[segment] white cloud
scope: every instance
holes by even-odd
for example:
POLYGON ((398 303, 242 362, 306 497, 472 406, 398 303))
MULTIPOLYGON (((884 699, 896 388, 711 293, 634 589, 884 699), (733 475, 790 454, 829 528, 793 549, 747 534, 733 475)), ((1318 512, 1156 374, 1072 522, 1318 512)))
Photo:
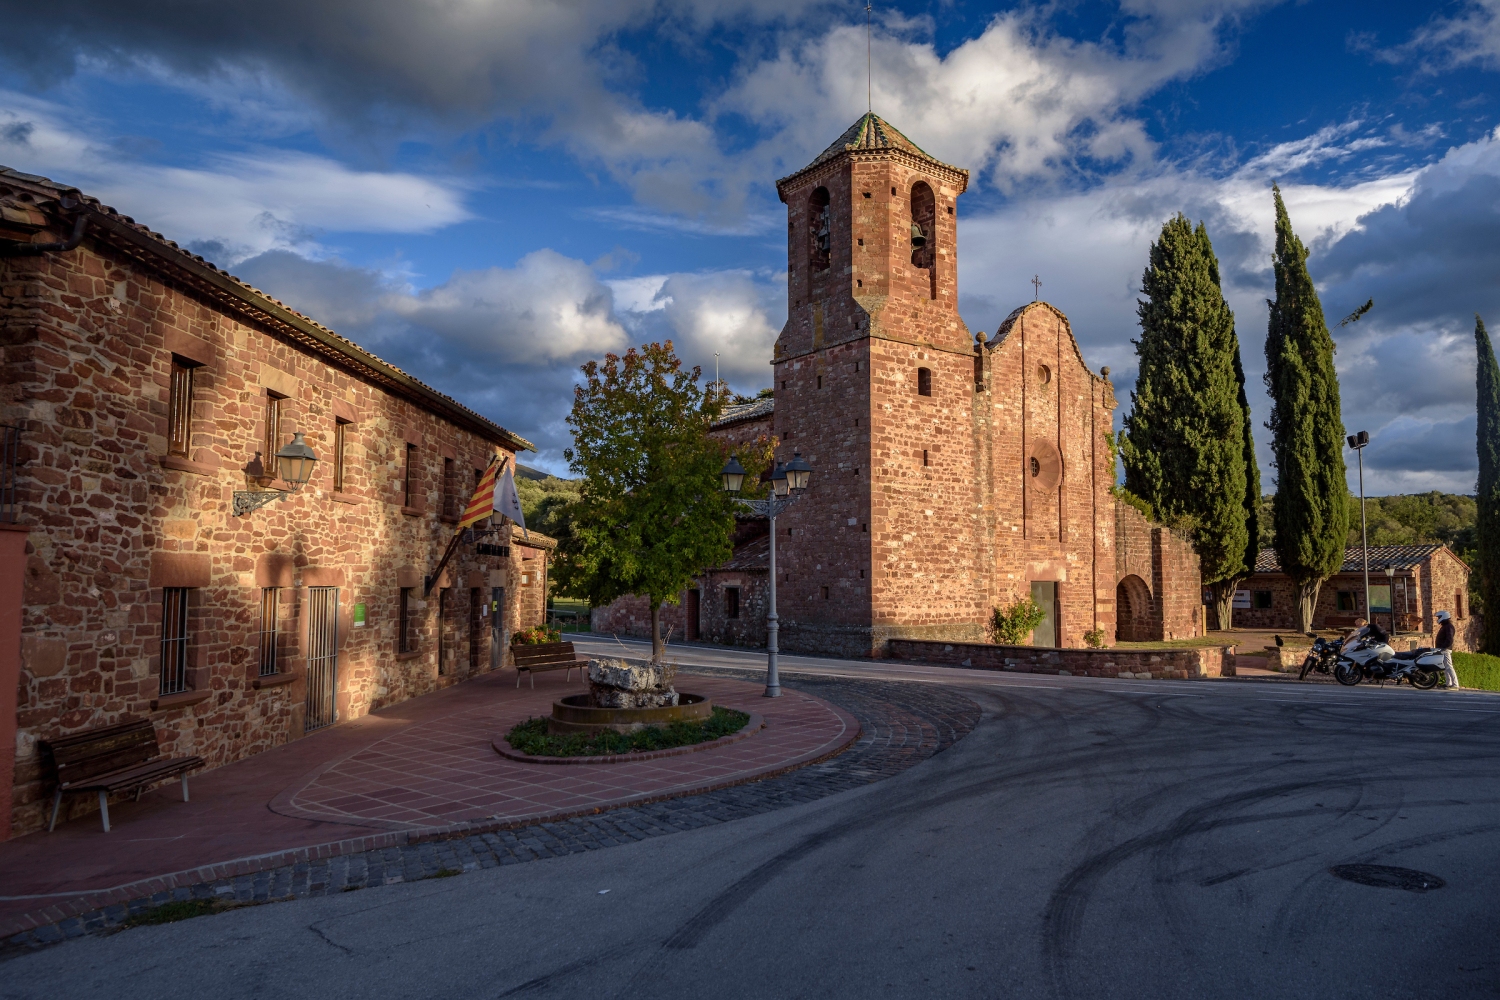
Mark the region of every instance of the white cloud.
POLYGON ((525 255, 513 269, 494 267, 479 271, 457 271, 443 284, 419 292, 394 294, 385 298, 386 305, 398 316, 445 339, 453 348, 469 352, 474 358, 490 358, 518 364, 531 364, 598 356, 624 347, 627 334, 614 315, 611 291, 586 264, 545 249, 525 255))
POLYGON ((279 150, 209 155, 197 167, 165 166, 123 158, 99 137, 103 129, 87 121, 75 126, 61 107, 16 94, 0 92, 0 163, 75 186, 185 245, 203 245, 224 266, 272 249, 293 249, 309 255, 319 252, 318 235, 325 231, 387 233, 430 232, 469 218, 461 185, 401 172, 357 171, 326 157, 279 150))

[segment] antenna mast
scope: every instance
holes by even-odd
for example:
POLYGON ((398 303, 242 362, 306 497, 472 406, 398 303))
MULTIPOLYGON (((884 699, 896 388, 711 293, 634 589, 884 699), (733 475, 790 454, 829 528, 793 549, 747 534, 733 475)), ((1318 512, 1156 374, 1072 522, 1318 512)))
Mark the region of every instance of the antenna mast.
POLYGON ((866 10, 867 14, 867 112, 871 114, 873 110, 872 97, 872 57, 871 22, 872 0, 867 0, 866 10))

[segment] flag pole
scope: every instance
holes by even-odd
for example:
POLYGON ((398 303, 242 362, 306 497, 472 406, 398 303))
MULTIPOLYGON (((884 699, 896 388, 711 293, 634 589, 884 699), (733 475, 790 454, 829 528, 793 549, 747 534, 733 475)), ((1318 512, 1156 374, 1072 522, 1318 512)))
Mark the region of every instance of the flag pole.
MULTIPOLYGON (((438 565, 431 575, 426 577, 424 583, 424 599, 430 596, 432 590, 455 551, 466 530, 465 526, 460 525, 448 545, 438 565)), ((508 457, 501 459, 500 469, 496 473, 496 479, 504 469, 509 460, 508 457)), ((490 465, 494 464, 493 457, 490 465)))

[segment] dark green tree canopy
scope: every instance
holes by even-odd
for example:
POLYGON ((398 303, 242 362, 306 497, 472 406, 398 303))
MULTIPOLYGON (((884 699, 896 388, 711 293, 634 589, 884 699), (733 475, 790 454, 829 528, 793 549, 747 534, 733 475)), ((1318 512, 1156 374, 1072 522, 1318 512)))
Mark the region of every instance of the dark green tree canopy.
MULTIPOLYGON (((668 340, 583 365, 584 383, 575 387, 575 403, 568 418, 575 444, 564 453, 579 480, 577 500, 569 505, 571 535, 564 540, 557 573, 562 591, 586 597, 597 607, 630 593, 649 597, 654 630, 662 602, 675 602, 697 572, 729 559, 735 511, 718 483, 726 452, 707 432, 725 402, 717 391, 699 386, 700 370, 685 371, 668 340)), ((656 654, 660 655, 660 634, 655 635, 656 654)))
POLYGON ((1126 489, 1147 503, 1156 519, 1191 530, 1200 559, 1205 584, 1243 578, 1254 559, 1255 532, 1248 522, 1254 511, 1258 482, 1234 318, 1222 294, 1218 263, 1204 224, 1195 227, 1181 213, 1164 224, 1159 240, 1153 243, 1141 286, 1146 298, 1137 304, 1142 336, 1134 342, 1141 365, 1121 445, 1126 489))
POLYGON ((1273 187, 1276 221, 1276 239, 1273 259, 1276 299, 1271 301, 1266 346, 1267 370, 1265 381, 1273 406, 1269 423, 1277 480, 1273 509, 1276 551, 1282 568, 1300 587, 1304 614, 1309 620, 1319 587, 1342 564, 1348 521, 1346 469, 1343 457, 1344 436, 1338 380, 1333 360, 1335 348, 1312 280, 1306 266, 1308 251, 1294 233, 1279 188, 1273 187))
MULTIPOLYGON (((1477 355, 1477 448, 1478 466, 1477 493, 1477 569, 1483 609, 1487 617, 1500 618, 1500 610, 1493 614, 1490 609, 1500 609, 1500 370, 1493 347, 1481 318, 1476 315, 1475 335, 1477 355)), ((1500 627, 1487 627, 1482 640, 1483 652, 1500 655, 1500 627)))

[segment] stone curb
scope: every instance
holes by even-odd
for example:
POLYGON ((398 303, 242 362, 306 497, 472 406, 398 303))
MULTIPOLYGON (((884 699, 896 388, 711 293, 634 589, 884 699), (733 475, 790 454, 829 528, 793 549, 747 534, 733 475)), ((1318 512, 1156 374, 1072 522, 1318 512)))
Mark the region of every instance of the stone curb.
POLYGON ((511 749, 503 736, 497 736, 491 740, 491 746, 499 755, 510 760, 531 764, 556 765, 614 764, 647 761, 714 749, 736 743, 753 736, 767 725, 762 717, 755 713, 747 713, 750 719, 739 731, 707 742, 646 752, 588 756, 559 757, 527 755, 511 749))

